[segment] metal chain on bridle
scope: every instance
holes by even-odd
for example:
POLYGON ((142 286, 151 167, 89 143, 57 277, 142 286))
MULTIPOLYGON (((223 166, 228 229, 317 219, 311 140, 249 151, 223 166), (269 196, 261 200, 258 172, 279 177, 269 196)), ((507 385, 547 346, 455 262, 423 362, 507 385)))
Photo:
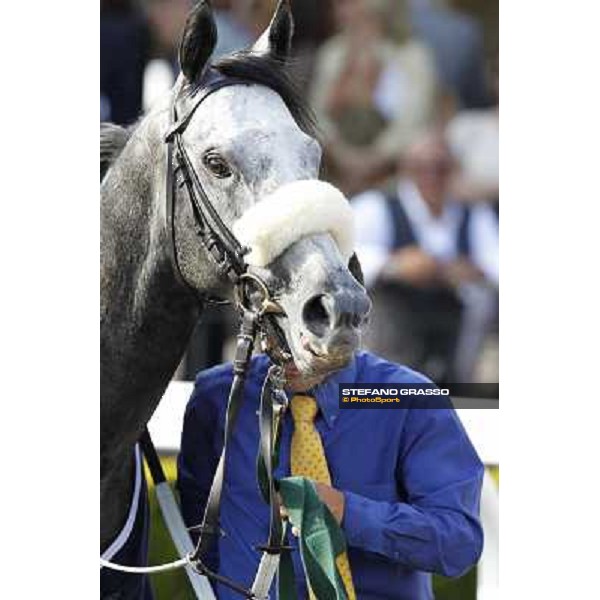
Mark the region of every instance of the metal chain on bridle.
MULTIPOLYGON (((195 232, 221 276, 234 285, 234 305, 241 317, 233 368, 233 379, 229 394, 222 451, 213 480, 201 524, 191 529, 199 532, 198 543, 193 551, 181 559, 162 565, 147 567, 129 567, 101 559, 102 566, 131 573, 153 573, 191 566, 194 571, 237 592, 246 598, 265 599, 278 569, 280 556, 292 549, 284 544, 287 523, 282 519, 277 486, 273 473, 276 466, 278 452, 279 422, 287 406, 287 399, 283 391, 284 381, 282 363, 290 358, 288 346, 273 317, 283 310, 274 302, 267 286, 257 275, 250 273, 244 257, 250 250, 242 246, 220 217, 207 195, 186 150, 182 135, 200 104, 211 94, 225 86, 249 84, 243 80, 227 77, 209 69, 195 95, 193 105, 179 118, 177 112, 177 96, 173 101, 170 114, 170 126, 166 137, 166 227, 169 238, 169 252, 176 276, 203 303, 211 303, 215 300, 198 295, 197 290, 185 279, 179 264, 176 242, 175 213, 176 190, 185 188, 194 217, 195 232), (260 487, 264 500, 270 505, 270 523, 267 543, 256 548, 263 554, 252 588, 247 588, 210 570, 204 562, 216 537, 220 535, 219 518, 227 452, 243 399, 245 381, 256 338, 260 334, 264 344, 267 339, 275 340, 275 346, 270 353, 274 364, 270 369, 263 385, 260 404, 258 474, 260 487)), ((148 448, 148 454, 156 454, 147 430, 142 441, 148 448)))

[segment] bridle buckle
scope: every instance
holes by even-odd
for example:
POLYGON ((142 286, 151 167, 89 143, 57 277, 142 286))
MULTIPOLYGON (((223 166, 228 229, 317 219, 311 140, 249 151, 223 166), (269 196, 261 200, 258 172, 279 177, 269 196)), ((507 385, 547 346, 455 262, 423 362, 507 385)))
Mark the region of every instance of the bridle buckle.
POLYGON ((272 299, 271 294, 266 284, 257 275, 246 272, 239 277, 234 289, 234 296, 236 304, 242 309, 248 311, 253 312, 259 317, 268 314, 284 314, 282 307, 272 299), (257 307, 253 303, 249 305, 249 285, 261 294, 260 302, 257 307))

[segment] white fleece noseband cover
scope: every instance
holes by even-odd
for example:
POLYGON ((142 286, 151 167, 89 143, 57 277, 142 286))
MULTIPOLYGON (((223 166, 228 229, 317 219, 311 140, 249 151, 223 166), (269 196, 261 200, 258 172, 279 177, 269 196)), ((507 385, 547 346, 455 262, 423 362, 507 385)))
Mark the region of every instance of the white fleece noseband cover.
POLYGON ((316 180, 301 180, 285 184, 253 206, 234 224, 233 231, 240 243, 252 249, 246 257, 248 264, 260 267, 268 265, 292 244, 304 237, 320 233, 331 233, 344 259, 348 262, 354 250, 354 228, 353 213, 348 201, 341 191, 327 182, 316 180))

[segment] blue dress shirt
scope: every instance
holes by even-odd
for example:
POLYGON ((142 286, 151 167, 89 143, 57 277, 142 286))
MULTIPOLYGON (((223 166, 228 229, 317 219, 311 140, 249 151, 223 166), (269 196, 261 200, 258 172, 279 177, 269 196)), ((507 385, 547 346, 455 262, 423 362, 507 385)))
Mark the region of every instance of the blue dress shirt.
MULTIPOLYGON (((453 408, 339 409, 337 383, 430 383, 424 376, 367 352, 358 352, 350 366, 332 375, 312 391, 320 408, 315 425, 321 436, 334 487, 345 493, 345 509, 342 525, 348 545, 348 553, 358 599, 426 600, 432 598, 431 572, 458 577, 476 563, 482 550, 483 535, 478 516, 483 467, 453 408)), ((262 384, 270 362, 266 356, 254 357, 248 375, 244 401, 228 453, 221 509, 222 534, 209 562, 222 574, 250 588, 261 557, 255 547, 267 541, 269 514, 256 482, 256 461, 259 439, 257 412, 262 384)), ((233 375, 230 363, 200 373, 186 411, 178 467, 178 483, 184 519, 189 527, 200 522, 222 445, 227 397, 233 375)), ((278 478, 290 475, 290 445, 294 422, 289 411, 283 421, 278 478)), ((299 598, 308 597, 298 550, 293 553, 299 598)), ((219 599, 238 600, 239 596, 219 584, 216 588, 219 599)), ((296 539, 290 536, 290 543, 297 548, 296 539)))

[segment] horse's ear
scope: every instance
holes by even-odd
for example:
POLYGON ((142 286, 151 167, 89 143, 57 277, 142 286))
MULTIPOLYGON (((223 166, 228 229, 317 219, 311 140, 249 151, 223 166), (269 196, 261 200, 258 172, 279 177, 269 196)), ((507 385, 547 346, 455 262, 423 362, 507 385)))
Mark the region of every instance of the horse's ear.
POLYGON ((279 0, 275 13, 268 27, 251 49, 253 53, 262 54, 267 54, 284 61, 290 56, 294 25, 291 7, 289 0, 279 0))
POLYGON ((217 43, 217 31, 210 2, 205 0, 196 3, 187 18, 179 49, 179 60, 181 69, 188 82, 192 82, 201 75, 217 43))

